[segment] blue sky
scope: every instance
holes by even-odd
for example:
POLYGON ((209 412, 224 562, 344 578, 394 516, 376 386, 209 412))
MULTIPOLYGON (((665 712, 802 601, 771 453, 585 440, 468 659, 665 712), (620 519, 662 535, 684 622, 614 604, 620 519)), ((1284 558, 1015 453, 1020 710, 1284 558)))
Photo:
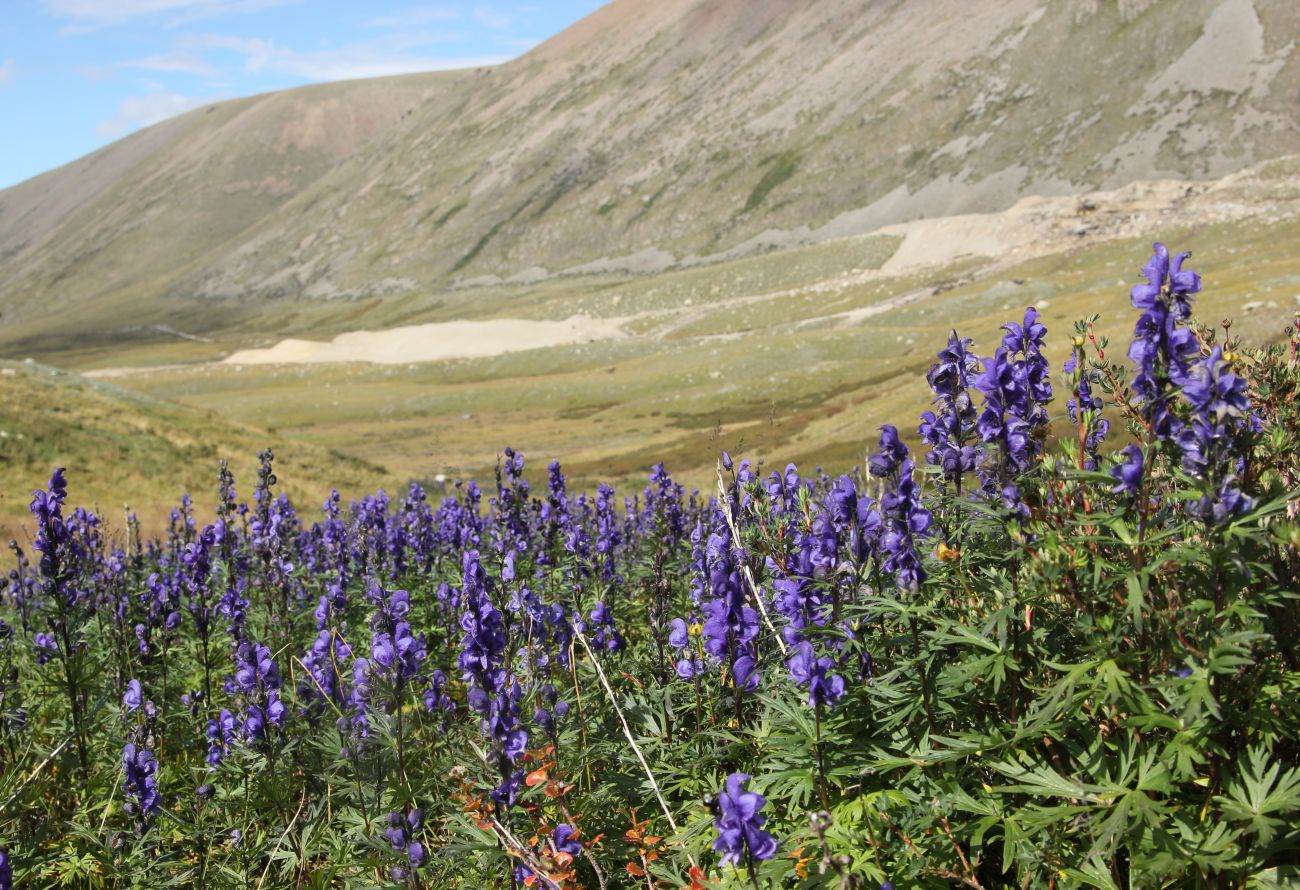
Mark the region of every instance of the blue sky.
POLYGON ((4 0, 0 30, 0 189, 87 153, 138 128, 211 101, 315 82, 496 63, 516 56, 598 8, 604 0, 433 0, 427 3, 344 0, 4 0))

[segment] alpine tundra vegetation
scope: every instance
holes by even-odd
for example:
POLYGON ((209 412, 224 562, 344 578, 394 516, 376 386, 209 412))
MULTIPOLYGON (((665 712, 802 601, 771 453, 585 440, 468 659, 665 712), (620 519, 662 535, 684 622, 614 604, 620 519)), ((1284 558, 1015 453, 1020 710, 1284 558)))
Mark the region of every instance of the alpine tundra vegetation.
POLYGON ((346 504, 336 491, 317 514, 299 510, 281 490, 272 449, 262 451, 249 498, 225 462, 216 471, 216 515, 204 522, 185 496, 159 539, 70 504, 81 468, 57 469, 31 499, 31 545, 14 542, 0 621, 0 887, 531 887, 536 888, 1283 887, 1295 879, 1300 853, 1300 317, 1263 349, 1193 315, 1203 284, 1187 256, 1156 245, 1130 298, 1138 314, 1125 361, 1094 316, 1076 323, 1064 366, 1049 365, 1043 317, 1030 306, 988 350, 953 331, 926 376, 934 397, 913 437, 887 424, 859 468, 776 469, 721 453, 715 491, 686 490, 658 463, 641 492, 571 491, 558 461, 535 490, 522 453, 506 448, 489 487, 467 480, 434 500, 418 485, 346 504))

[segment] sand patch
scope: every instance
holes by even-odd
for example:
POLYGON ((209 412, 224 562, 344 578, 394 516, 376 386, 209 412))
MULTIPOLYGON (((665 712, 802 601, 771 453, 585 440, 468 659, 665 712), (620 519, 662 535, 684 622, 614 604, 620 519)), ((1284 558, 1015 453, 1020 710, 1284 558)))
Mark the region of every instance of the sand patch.
POLYGON ((377 331, 360 331, 344 333, 327 342, 286 338, 270 348, 239 350, 223 360, 224 365, 241 365, 358 362, 382 364, 401 364, 459 358, 490 357, 510 352, 624 337, 623 319, 599 319, 579 315, 560 321, 501 319, 420 324, 377 331))

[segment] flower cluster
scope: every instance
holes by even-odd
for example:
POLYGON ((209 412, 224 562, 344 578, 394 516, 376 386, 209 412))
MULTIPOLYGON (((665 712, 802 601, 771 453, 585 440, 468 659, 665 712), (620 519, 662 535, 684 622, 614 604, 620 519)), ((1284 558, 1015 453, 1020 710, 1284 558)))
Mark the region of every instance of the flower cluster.
POLYGON ((712 848, 721 853, 724 864, 753 866, 756 861, 773 859, 778 845, 771 834, 763 829, 766 819, 758 813, 767 802, 762 795, 747 790, 746 786, 751 776, 737 772, 728 776, 723 789, 716 797, 714 826, 718 833, 712 848))
POLYGON ((404 815, 399 812, 390 812, 386 818, 387 826, 384 833, 395 852, 404 853, 406 857, 406 865, 396 866, 390 869, 390 876, 394 882, 401 883, 406 882, 412 870, 419 868, 425 858, 424 845, 417 839, 423 826, 423 810, 416 808, 404 815))

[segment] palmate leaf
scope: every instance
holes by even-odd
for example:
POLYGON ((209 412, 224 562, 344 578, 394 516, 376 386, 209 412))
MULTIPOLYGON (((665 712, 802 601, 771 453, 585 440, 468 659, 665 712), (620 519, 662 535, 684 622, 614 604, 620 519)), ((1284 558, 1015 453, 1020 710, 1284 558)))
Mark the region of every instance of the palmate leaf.
POLYGON ((1226 794, 1214 798, 1226 819, 1246 823, 1247 830, 1254 833, 1265 846, 1272 842, 1278 830, 1294 822, 1281 817, 1300 811, 1300 770, 1292 768, 1283 772, 1281 763, 1270 762, 1270 753, 1264 746, 1251 748, 1244 760, 1239 760, 1237 773, 1226 785, 1226 794))
POLYGON ((1081 886, 1093 887, 1102 890, 1121 890, 1112 877, 1110 870, 1104 862, 1095 857, 1091 857, 1078 867, 1063 869, 1063 875, 1079 882, 1081 886))
POLYGON ((1065 777, 1046 765, 1038 764, 1029 768, 1010 761, 988 763, 989 767, 1013 781, 1012 785, 998 786, 994 790, 1005 792, 1025 793, 1038 797, 1061 798, 1099 803, 1103 801, 1103 787, 1086 784, 1076 779, 1065 777))

